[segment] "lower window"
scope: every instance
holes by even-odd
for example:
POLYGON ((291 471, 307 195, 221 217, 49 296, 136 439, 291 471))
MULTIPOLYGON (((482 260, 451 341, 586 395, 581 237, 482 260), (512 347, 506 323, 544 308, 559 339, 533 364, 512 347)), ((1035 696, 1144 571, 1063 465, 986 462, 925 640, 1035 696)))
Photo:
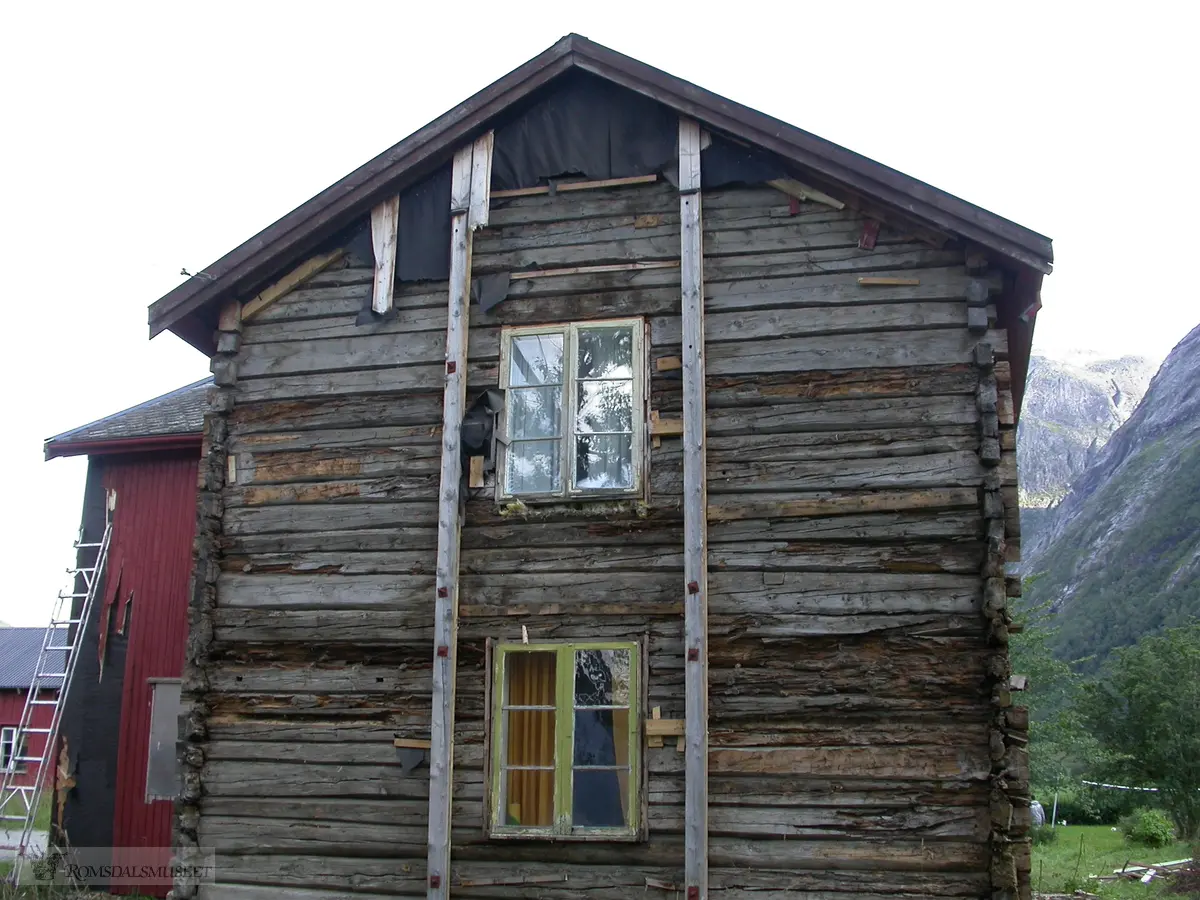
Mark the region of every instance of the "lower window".
POLYGON ((495 652, 490 833, 496 837, 583 837, 629 839, 639 834, 641 776, 638 703, 638 649, 635 643, 573 643, 565 644, 499 644, 495 652))

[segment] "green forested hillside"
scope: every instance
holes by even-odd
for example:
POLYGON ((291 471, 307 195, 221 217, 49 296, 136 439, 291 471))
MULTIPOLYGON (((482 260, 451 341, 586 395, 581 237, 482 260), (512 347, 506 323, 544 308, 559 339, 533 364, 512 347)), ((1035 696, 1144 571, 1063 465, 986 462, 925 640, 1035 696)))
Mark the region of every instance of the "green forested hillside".
POLYGON ((1083 515, 1078 516, 1051 542, 1029 594, 1032 604, 1051 599, 1059 613, 1053 645, 1061 659, 1092 658, 1083 668, 1092 669, 1111 648, 1133 644, 1142 634, 1180 625, 1200 613, 1200 445, 1193 444, 1176 454, 1168 442, 1160 441, 1146 447, 1126 462, 1119 476, 1107 481, 1092 497, 1083 515), (1149 514, 1126 527, 1119 527, 1128 516, 1131 497, 1142 494, 1136 508, 1149 514))
POLYGON ((1062 660, 1082 660, 1082 670, 1095 670, 1112 649, 1133 644, 1138 638, 1200 617, 1200 327, 1196 328, 1173 350, 1154 378, 1136 411, 1113 435, 1094 464, 1077 477, 1069 494, 1059 506, 1043 511, 1023 569, 1029 579, 1025 602, 1029 608, 1048 607, 1053 615, 1052 647, 1062 660))

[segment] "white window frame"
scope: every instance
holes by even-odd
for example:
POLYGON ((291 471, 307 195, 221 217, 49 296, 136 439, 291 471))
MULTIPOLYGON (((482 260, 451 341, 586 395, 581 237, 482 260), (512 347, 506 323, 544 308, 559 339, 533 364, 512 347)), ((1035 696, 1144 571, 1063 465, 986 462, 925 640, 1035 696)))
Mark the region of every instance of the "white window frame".
POLYGON ((14 759, 18 756, 17 743, 17 726, 5 726, 0 729, 0 772, 7 771, 18 771, 14 759))
POLYGON ((636 317, 571 322, 548 325, 506 327, 502 330, 499 381, 502 391, 510 388, 511 347, 514 338, 536 335, 558 334, 563 336, 564 358, 561 454, 562 490, 555 492, 513 494, 508 488, 507 456, 512 405, 506 401, 501 421, 497 466, 497 499, 547 502, 592 499, 634 497, 644 495, 648 478, 647 436, 648 432, 647 389, 649 374, 645 319, 636 317), (579 332, 588 330, 629 327, 632 333, 633 405, 631 446, 633 475, 631 488, 590 489, 575 487, 576 466, 575 453, 575 424, 578 378, 576 370, 579 332))

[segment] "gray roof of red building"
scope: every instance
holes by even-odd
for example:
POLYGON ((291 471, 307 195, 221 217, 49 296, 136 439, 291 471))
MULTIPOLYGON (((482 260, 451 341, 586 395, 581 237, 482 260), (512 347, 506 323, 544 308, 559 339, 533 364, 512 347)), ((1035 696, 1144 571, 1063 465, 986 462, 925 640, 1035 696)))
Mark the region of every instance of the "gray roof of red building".
POLYGON ((125 445, 156 438, 161 439, 194 435, 199 436, 202 430, 207 389, 213 380, 209 377, 122 411, 62 433, 46 440, 45 445, 46 458, 94 452, 115 452, 125 445))
MULTIPOLYGON (((31 685, 40 650, 46 635, 45 628, 26 628, 4 627, 0 629, 0 690, 13 689, 28 689, 31 685)), ((49 672, 61 672, 66 663, 65 652, 51 650, 42 670, 49 672)), ((42 687, 56 687, 62 679, 43 679, 42 687)), ((62 642, 64 633, 60 631, 55 637, 55 642, 62 642)))

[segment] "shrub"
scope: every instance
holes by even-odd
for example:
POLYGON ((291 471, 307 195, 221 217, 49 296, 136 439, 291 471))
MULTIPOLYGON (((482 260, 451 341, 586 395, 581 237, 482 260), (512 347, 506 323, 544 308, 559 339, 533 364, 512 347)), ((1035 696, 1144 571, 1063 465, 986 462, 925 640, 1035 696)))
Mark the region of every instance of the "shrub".
POLYGON ((1030 830, 1030 836, 1033 845, 1038 845, 1055 843, 1058 837, 1058 832, 1048 824, 1037 826, 1033 826, 1030 830))
POLYGON ((1128 840, 1151 847, 1161 847, 1172 843, 1175 837, 1173 825, 1169 817, 1160 810, 1143 808, 1122 819, 1120 825, 1122 832, 1128 840))

